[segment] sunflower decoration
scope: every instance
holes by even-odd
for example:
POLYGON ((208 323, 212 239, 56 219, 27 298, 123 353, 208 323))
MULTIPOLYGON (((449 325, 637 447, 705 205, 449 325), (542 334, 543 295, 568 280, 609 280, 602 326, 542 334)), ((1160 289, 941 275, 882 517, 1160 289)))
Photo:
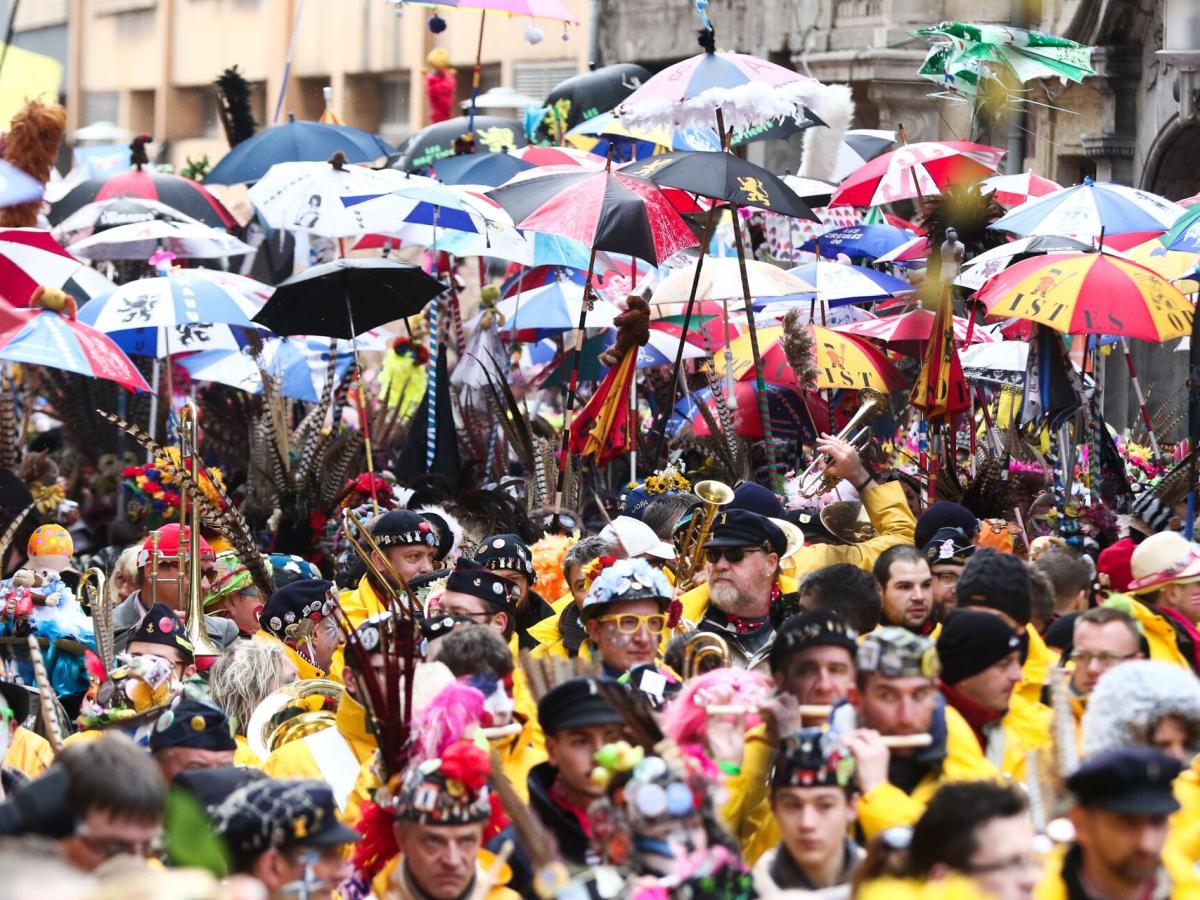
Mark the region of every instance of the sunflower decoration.
MULTIPOLYGON (((150 463, 126 467, 122 472, 122 487, 126 494, 126 512, 130 521, 141 524, 152 531, 165 524, 179 521, 182 498, 182 487, 174 475, 183 468, 179 448, 168 447, 150 463)), ((200 467, 197 478, 204 497, 213 508, 223 508, 225 485, 221 471, 214 467, 200 467)))

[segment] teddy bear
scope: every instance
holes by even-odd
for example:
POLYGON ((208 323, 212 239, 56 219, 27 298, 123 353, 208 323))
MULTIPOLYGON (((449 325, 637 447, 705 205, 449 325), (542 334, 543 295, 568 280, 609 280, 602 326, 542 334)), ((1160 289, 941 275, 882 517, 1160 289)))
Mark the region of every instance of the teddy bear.
POLYGON ((616 366, 622 359, 626 352, 645 345, 649 340, 650 307, 645 297, 639 294, 627 296, 625 310, 615 317, 613 321, 618 330, 614 344, 599 355, 598 359, 606 367, 616 366))

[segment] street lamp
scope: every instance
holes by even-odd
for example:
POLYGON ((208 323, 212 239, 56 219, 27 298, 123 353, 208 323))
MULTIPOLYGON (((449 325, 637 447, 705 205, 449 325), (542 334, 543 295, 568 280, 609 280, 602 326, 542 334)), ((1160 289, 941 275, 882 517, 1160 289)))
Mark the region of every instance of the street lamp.
POLYGON ((1155 53, 1159 60, 1179 70, 1178 88, 1179 120, 1185 123, 1196 121, 1199 110, 1196 101, 1197 77, 1200 72, 1200 5, 1194 0, 1164 0, 1163 23, 1164 30, 1163 49, 1155 53))

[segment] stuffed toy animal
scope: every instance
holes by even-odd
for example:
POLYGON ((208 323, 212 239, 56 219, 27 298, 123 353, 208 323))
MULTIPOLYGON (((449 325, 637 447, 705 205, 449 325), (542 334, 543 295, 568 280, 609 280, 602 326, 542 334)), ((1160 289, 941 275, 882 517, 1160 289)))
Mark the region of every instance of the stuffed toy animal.
POLYGON ((457 84, 455 71, 449 64, 449 56, 445 48, 435 47, 427 54, 426 61, 427 67, 424 71, 426 90, 430 114, 430 122, 435 123, 447 120, 452 117, 457 84))
MULTIPOLYGON (((66 111, 61 105, 42 103, 34 100, 27 103, 13 118, 3 144, 3 159, 25 172, 43 185, 49 181, 60 143, 66 129, 66 111)), ((26 203, 0 208, 0 227, 37 227, 42 200, 38 199, 26 203)), ((9 297, 10 302, 18 302, 19 298, 9 297)))
POLYGON ((618 330, 615 342, 611 347, 601 353, 598 358, 601 363, 608 367, 616 366, 628 351, 645 345, 649 339, 650 308, 646 298, 640 295, 631 295, 627 297, 625 310, 613 319, 618 330))

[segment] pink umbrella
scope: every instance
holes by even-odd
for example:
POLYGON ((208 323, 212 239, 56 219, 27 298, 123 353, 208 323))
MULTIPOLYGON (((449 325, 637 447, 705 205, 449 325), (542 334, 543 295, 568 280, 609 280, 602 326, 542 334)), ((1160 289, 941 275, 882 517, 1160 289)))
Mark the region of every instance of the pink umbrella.
POLYGON ((540 146, 530 145, 509 152, 514 156, 537 167, 556 166, 569 166, 600 169, 605 168, 605 161, 603 157, 574 148, 568 147, 540 146))
POLYGON ((1028 171, 1022 174, 1010 175, 998 175, 985 179, 981 187, 985 190, 994 191, 994 201, 1004 207, 1017 207, 1032 198, 1044 196, 1062 189, 1062 185, 1028 171))
MULTIPOLYGON (((855 322, 843 325, 832 326, 832 330, 878 341, 911 356, 920 357, 923 344, 929 340, 934 326, 935 314, 921 307, 903 313, 855 322)), ((969 323, 967 319, 955 315, 953 322, 955 342, 961 346, 967 342, 969 323)), ((971 333, 970 344, 989 343, 995 340, 994 335, 976 327, 971 333)))
POLYGON ((0 229, 0 295, 14 306, 26 307, 34 290, 40 285, 61 289, 84 266, 79 260, 69 254, 46 230, 33 228, 0 229))
POLYGON ((875 263, 919 262, 927 260, 932 253, 932 249, 928 237, 924 235, 919 235, 876 258, 875 263))
POLYGON ((875 206, 895 201, 939 194, 950 184, 975 182, 994 174, 1005 152, 999 148, 963 141, 911 143, 879 156, 846 178, 830 201, 830 206, 875 206))
POLYGON ((115 382, 130 390, 141 392, 150 390, 150 386, 124 352, 105 334, 68 316, 49 310, 18 309, 0 300, 0 359, 53 368, 115 382))

